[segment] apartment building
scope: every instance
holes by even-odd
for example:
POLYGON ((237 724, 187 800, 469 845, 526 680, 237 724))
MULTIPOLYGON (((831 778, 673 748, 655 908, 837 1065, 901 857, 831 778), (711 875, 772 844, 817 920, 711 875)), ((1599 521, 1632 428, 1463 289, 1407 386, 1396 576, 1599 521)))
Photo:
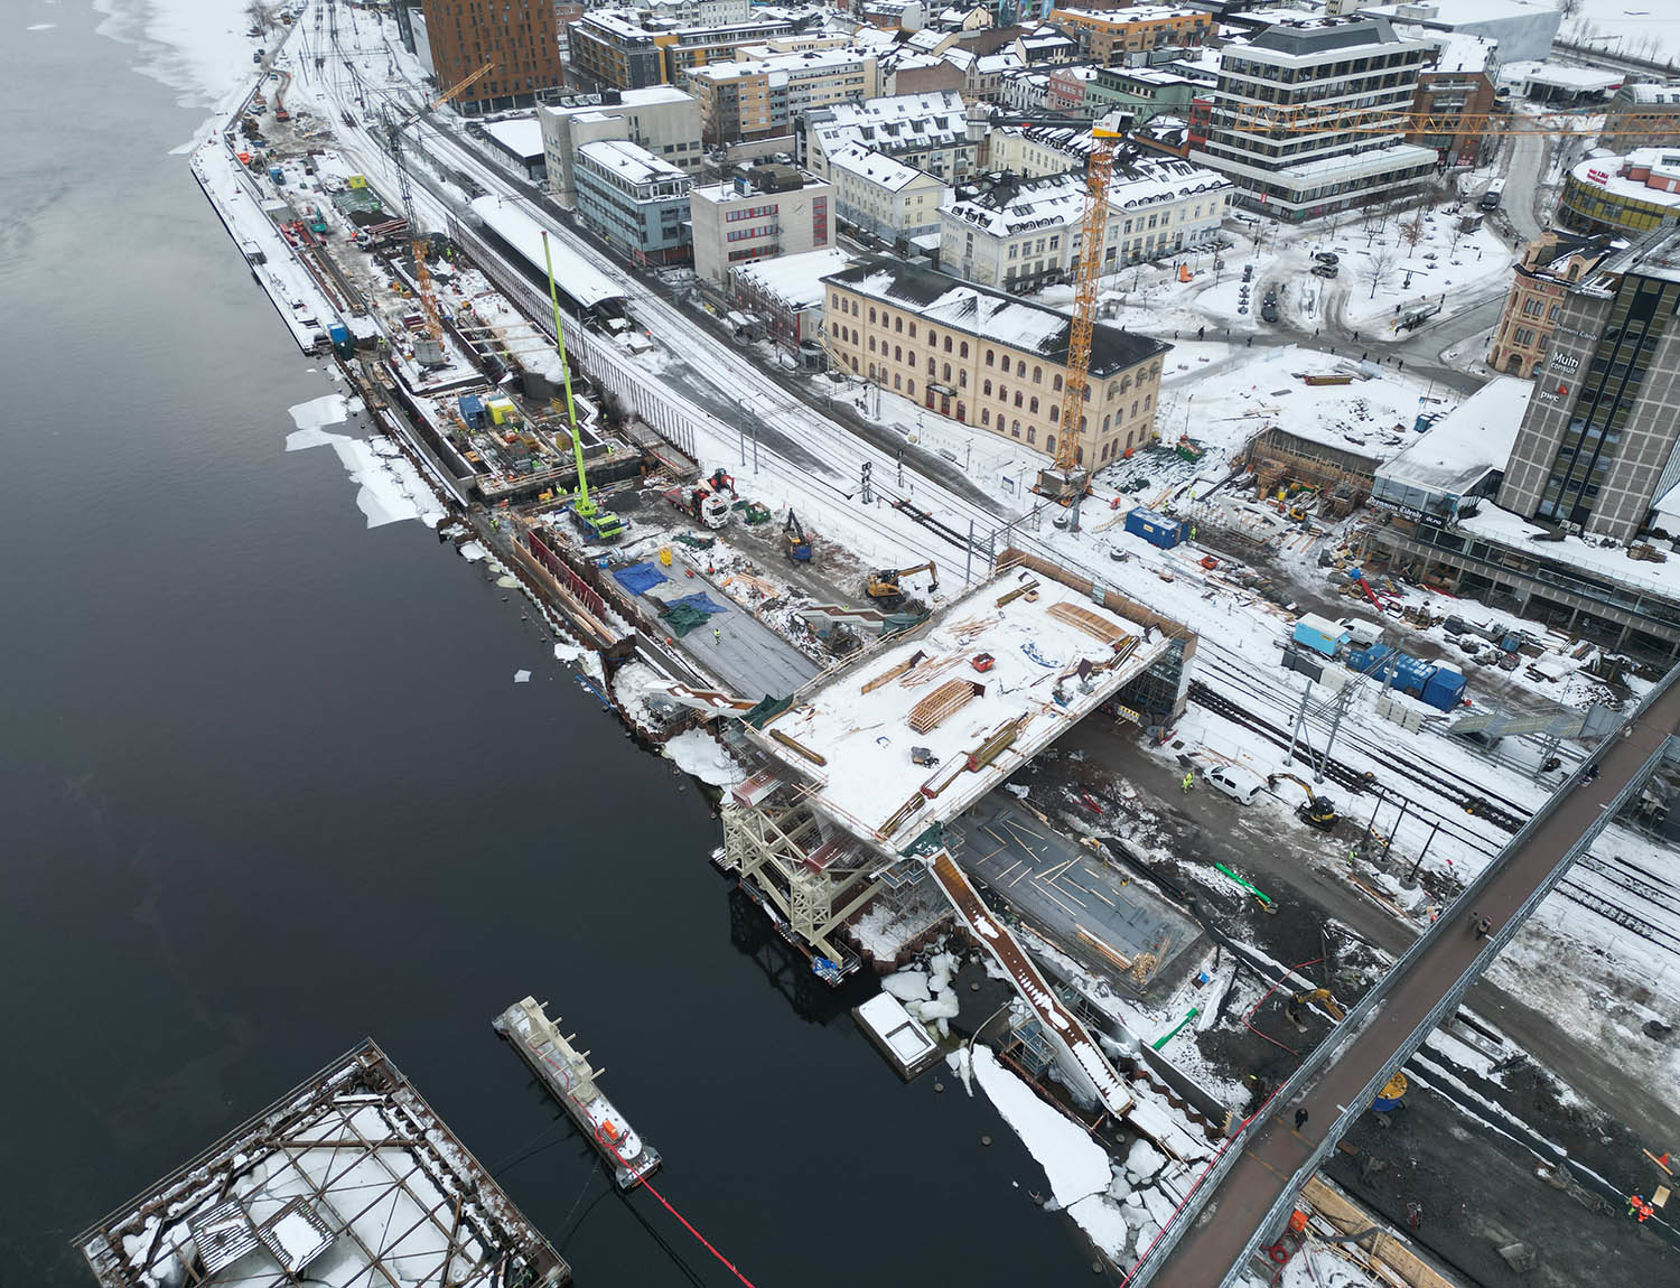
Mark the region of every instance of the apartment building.
MULTIPOLYGON (((888 257, 871 257, 826 279, 825 327, 830 354, 843 368, 943 415, 1052 455, 1064 428, 1060 423, 1071 320, 1064 314, 888 257)), ((1152 441, 1163 359, 1171 345, 1098 324, 1093 335, 1086 414, 1082 418, 1077 457, 1094 470, 1152 441)))
POLYGON ((800 115, 796 135, 802 160, 815 173, 827 176, 831 154, 854 143, 924 171, 948 183, 962 179, 975 168, 984 132, 983 109, 976 108, 973 120, 959 93, 948 91, 935 94, 904 95, 808 110, 800 115))
POLYGON ((1550 347, 1568 287, 1588 276, 1619 244, 1606 235, 1584 236, 1548 231, 1528 246, 1514 270, 1513 282, 1495 332, 1487 363, 1494 370, 1517 376, 1535 376, 1550 347))
POLYGON ((992 126, 987 133, 983 167, 986 171, 1005 171, 1030 179, 1082 169, 1091 146, 1091 136, 1088 130, 1057 126, 992 126))
MULTIPOLYGON (((980 191, 946 203, 940 210, 940 264, 948 271, 980 284, 1025 292, 1072 278, 1080 253, 1085 187, 1081 173, 1065 172, 1028 180, 1006 173, 980 191)), ((1185 161, 1143 157, 1113 175, 1102 259, 1105 270, 1194 249, 1217 239, 1235 190, 1226 176, 1185 161)))
POLYGON ((689 213, 690 176, 637 145, 623 140, 586 142, 578 150, 576 161, 577 211, 582 222, 621 252, 644 266, 685 262, 690 258, 689 213))
POLYGON ((829 176, 834 186, 837 218, 846 226, 907 251, 913 239, 935 235, 939 229, 939 209, 949 190, 939 178, 895 158, 852 143, 829 155, 829 176))
POLYGON ((1156 115, 1168 114, 1183 118, 1188 116, 1193 100, 1201 90, 1198 82, 1182 74, 1155 67, 1101 67, 1086 89, 1086 107, 1099 114, 1117 111, 1129 114, 1137 125, 1142 125, 1156 115))
POLYGON ((1348 208, 1420 194, 1434 175, 1439 158, 1435 150, 1404 142, 1404 131, 1429 49, 1423 42, 1399 38, 1385 18, 1325 19, 1291 16, 1264 27, 1247 44, 1228 44, 1222 51, 1205 148, 1191 151, 1190 159, 1226 173, 1238 187, 1240 203, 1284 221, 1299 221, 1348 208), (1394 127, 1365 133, 1366 126, 1394 127))
POLYGON ((875 54, 862 49, 842 48, 770 56, 759 60, 711 63, 690 73, 688 88, 700 109, 702 140, 714 146, 791 134, 793 119, 809 108, 878 97, 881 89, 875 54))
POLYGON ((538 95, 563 87, 564 73, 556 39, 556 22, 552 0, 504 0, 499 4, 461 3, 457 0, 423 0, 423 29, 433 72, 440 86, 454 86, 490 61, 495 67, 452 101, 464 113, 504 110, 534 104, 538 95))
POLYGON ((571 28, 569 47, 572 66, 577 73, 603 88, 634 89, 669 83, 683 89, 688 73, 699 66, 732 59, 739 47, 795 34, 795 22, 788 18, 773 18, 704 26, 682 26, 630 9, 605 9, 589 12, 571 28))
POLYGON ((1126 57, 1143 54, 1157 48, 1202 45, 1216 30, 1215 18, 1209 11, 1157 5, 1132 5, 1117 9, 1055 8, 1049 15, 1048 23, 1077 40, 1087 56, 1102 64, 1128 61, 1126 57))
POLYGON ((756 166, 726 182, 693 188, 689 194, 695 274, 714 287, 722 289, 732 268, 745 263, 829 248, 834 238, 834 187, 830 182, 788 166, 756 166))
POLYGON ((621 140, 633 143, 693 177, 701 170, 704 160, 698 112, 693 98, 667 85, 578 97, 538 108, 537 117, 541 125, 549 194, 565 209, 576 208, 576 152, 582 144, 594 141, 621 140))

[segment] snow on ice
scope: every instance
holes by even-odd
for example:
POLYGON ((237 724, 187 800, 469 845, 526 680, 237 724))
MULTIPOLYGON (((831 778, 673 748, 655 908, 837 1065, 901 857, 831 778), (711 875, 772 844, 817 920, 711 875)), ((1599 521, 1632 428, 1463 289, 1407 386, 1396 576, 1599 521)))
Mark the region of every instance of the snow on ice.
POLYGON ((715 787, 732 787, 746 778, 738 765, 709 733, 700 729, 691 729, 665 742, 664 753, 684 771, 715 787))
POLYGON ((975 1046, 972 1058, 973 1074, 1001 1114, 1045 1171, 1057 1204, 1065 1209, 1094 1194, 1105 1193, 1112 1179, 1107 1153, 1077 1125, 1040 1099, 1028 1085, 1000 1064, 989 1048, 975 1046))

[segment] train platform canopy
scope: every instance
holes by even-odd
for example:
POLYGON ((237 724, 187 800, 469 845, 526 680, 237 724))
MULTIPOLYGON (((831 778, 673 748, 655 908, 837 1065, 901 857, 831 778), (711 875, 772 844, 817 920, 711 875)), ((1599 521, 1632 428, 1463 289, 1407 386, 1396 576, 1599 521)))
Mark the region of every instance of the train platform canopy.
POLYGON ((950 821, 1132 681, 1167 651, 1170 642, 1161 632, 1128 620, 1071 587, 1023 567, 1004 572, 946 607, 920 625, 794 694, 790 708, 746 733, 806 788, 806 799, 860 839, 894 854, 905 851, 932 826, 950 821))

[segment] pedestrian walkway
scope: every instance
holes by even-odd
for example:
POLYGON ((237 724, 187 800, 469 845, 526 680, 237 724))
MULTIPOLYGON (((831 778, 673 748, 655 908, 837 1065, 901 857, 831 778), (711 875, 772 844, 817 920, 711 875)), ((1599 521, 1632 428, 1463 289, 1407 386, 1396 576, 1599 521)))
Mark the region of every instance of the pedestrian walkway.
POLYGON ((1595 781, 1578 785, 1526 836, 1496 859, 1497 870, 1478 894, 1473 909, 1460 900, 1429 933, 1430 943, 1388 982, 1388 994, 1335 1059, 1295 1102, 1268 1106, 1266 1117, 1239 1146, 1241 1154, 1207 1199, 1188 1203, 1174 1219, 1193 1223, 1158 1265, 1144 1265, 1128 1283, 1133 1288, 1209 1288, 1235 1281, 1239 1260, 1277 1200, 1307 1178, 1298 1175, 1342 1114, 1384 1068, 1414 1051, 1428 1033, 1420 1030, 1437 1003, 1478 967, 1477 956, 1487 944, 1473 932, 1478 918, 1486 915, 1498 932, 1509 926, 1534 891, 1541 889, 1562 860, 1598 827, 1609 805, 1680 728, 1680 685, 1672 685, 1634 719, 1625 736, 1617 736, 1599 759, 1602 773, 1595 781), (1293 1122, 1298 1108, 1310 1115, 1297 1129, 1293 1122))

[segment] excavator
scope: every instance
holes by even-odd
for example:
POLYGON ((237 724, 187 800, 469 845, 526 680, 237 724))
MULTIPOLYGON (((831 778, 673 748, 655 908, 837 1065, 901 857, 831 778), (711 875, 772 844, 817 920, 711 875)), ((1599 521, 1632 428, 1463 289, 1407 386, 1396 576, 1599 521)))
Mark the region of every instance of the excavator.
POLYGON ((1274 773, 1267 776, 1268 788, 1275 788, 1279 781, 1288 781, 1300 787, 1305 793, 1307 798, 1297 809, 1297 815, 1301 820, 1318 829, 1328 831, 1335 827, 1339 817, 1334 804, 1326 797, 1316 794, 1306 781, 1291 773, 1274 773))
POLYGON ((906 598, 901 584, 905 578, 924 572, 930 573, 930 590, 938 590, 937 571, 935 563, 931 560, 922 564, 902 569, 883 569, 871 573, 865 588, 866 593, 870 599, 878 603, 893 604, 901 602, 906 598))
POLYGON ((1327 988, 1317 988, 1296 994, 1285 1009, 1288 1017, 1297 1027, 1305 1028, 1305 1021, 1300 1008, 1310 1005, 1317 1005, 1338 1022, 1345 1019, 1345 1011, 1335 999, 1327 988))
POLYGON ((789 560, 797 562, 810 562, 813 554, 812 546, 795 513, 790 509, 783 531, 786 555, 789 560))

